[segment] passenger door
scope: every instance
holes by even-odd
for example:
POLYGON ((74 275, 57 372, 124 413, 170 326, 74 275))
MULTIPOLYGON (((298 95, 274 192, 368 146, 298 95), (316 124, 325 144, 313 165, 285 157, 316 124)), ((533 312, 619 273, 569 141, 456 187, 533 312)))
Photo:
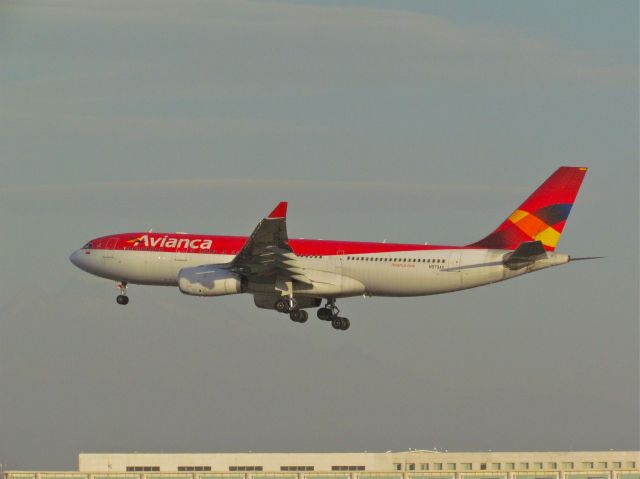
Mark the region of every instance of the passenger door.
POLYGON ((448 262, 445 269, 446 274, 451 276, 451 285, 455 288, 461 287, 462 283, 462 270, 460 269, 461 265, 461 252, 457 250, 453 250, 449 253, 448 262))

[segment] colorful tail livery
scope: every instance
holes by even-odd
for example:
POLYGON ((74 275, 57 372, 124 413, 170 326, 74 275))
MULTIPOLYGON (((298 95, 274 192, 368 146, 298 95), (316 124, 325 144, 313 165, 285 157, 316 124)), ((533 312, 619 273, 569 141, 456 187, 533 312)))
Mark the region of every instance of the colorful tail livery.
POLYGON ((516 249, 521 243, 531 241, 541 241, 546 251, 554 251, 562 233, 563 229, 587 170, 587 167, 570 167, 566 166, 559 168, 517 209, 491 234, 479 241, 470 245, 475 247, 495 249, 516 249))

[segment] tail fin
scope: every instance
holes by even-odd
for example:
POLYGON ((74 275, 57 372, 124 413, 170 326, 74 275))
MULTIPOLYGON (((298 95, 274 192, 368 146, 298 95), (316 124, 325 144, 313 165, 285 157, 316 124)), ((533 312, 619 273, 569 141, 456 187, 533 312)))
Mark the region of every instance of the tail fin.
POLYGON ((468 246, 493 249, 516 249, 522 242, 541 241, 545 250, 554 251, 587 170, 587 167, 570 167, 564 166, 559 168, 516 210, 491 234, 479 241, 468 246))

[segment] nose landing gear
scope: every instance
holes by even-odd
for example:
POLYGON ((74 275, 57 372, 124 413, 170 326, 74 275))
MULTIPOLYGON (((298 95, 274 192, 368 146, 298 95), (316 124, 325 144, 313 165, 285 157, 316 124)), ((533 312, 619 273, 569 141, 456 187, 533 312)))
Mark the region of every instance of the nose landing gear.
POLYGON ((116 302, 121 305, 126 305, 129 303, 129 299, 127 295, 126 296, 127 283, 123 281, 118 283, 117 282, 116 287, 120 292, 116 299, 116 302))

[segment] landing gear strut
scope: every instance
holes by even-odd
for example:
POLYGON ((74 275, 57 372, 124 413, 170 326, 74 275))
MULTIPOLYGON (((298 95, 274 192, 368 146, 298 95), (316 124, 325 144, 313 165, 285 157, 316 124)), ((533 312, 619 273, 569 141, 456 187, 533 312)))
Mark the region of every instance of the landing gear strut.
POLYGON ((274 306, 275 310, 281 313, 289 313, 299 308, 296 300, 292 297, 284 298, 280 298, 276 301, 274 306))
POLYGON ((335 303, 335 298, 331 298, 327 300, 325 307, 319 308, 317 311, 317 317, 321 320, 326 321, 330 321, 334 329, 343 330, 348 330, 350 326, 350 322, 347 318, 339 317, 340 311, 335 303))
POLYGON ((126 305, 129 303, 129 299, 127 295, 126 296, 127 283, 123 281, 118 283, 117 282, 116 287, 120 292, 116 299, 116 302, 121 305, 126 305))

